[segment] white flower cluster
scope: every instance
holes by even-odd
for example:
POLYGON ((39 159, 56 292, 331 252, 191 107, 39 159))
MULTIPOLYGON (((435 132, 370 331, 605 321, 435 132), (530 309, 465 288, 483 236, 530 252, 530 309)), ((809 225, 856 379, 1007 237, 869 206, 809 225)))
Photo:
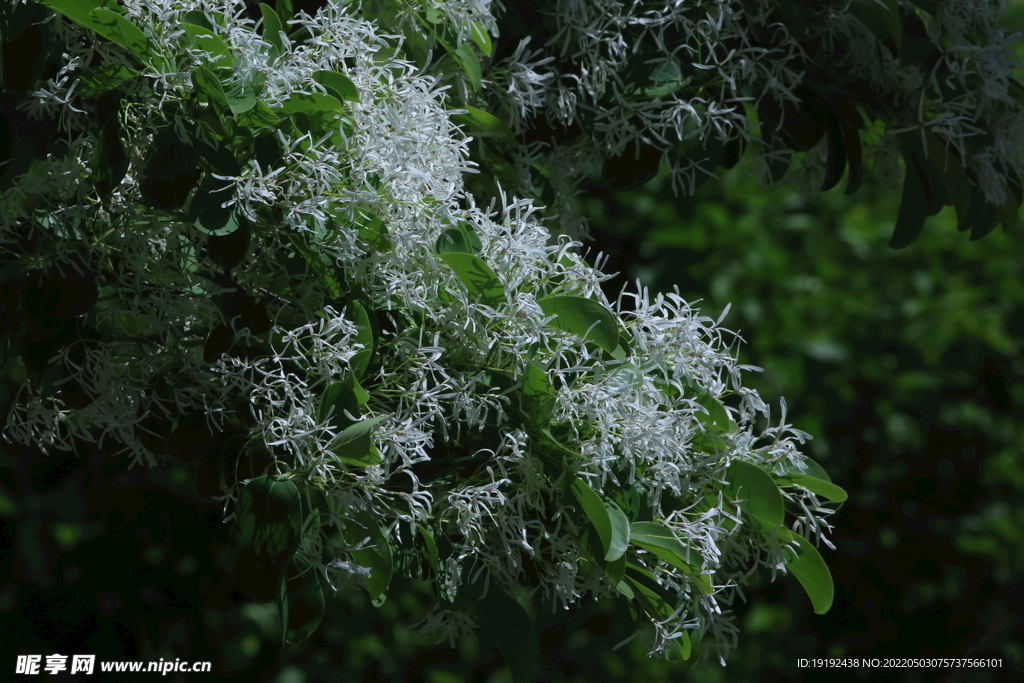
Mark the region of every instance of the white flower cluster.
MULTIPOLYGON (((274 454, 276 470, 313 483, 340 504, 320 518, 326 527, 344 528, 355 512, 368 512, 383 523, 399 556, 424 559, 418 526, 448 539, 453 551, 439 572, 449 598, 478 574, 508 589, 530 584, 555 604, 576 603, 588 589, 605 596, 619 593, 601 572, 582 571, 579 525, 566 510, 572 504, 545 467, 545 445, 519 423, 514 397, 531 362, 542 369, 556 391, 551 417, 575 474, 599 494, 635 490, 651 521, 660 520, 693 552, 688 561, 714 588, 708 595, 697 590, 695 580, 652 553, 635 549, 634 558, 674 597, 673 612, 656 621, 655 652, 695 627, 724 650, 735 636, 726 609, 756 567, 785 567, 784 544, 755 534, 721 491, 728 463, 742 459, 781 474, 807 468, 794 443, 807 436, 784 424, 755 438, 753 416, 769 409, 739 381, 742 369, 722 343, 723 330, 676 296, 635 294, 635 310, 627 314, 604 298, 599 284, 609 277, 581 259, 578 242, 554 238, 538 222, 533 201, 500 196, 484 211, 463 188, 470 139, 452 122, 437 82, 394 54, 399 38, 335 3, 291 23, 308 31, 308 41, 287 41, 278 61, 238 4, 222 0, 124 0, 125 15, 151 38, 153 59, 121 110, 129 165, 126 177, 102 206, 89 197, 89 167, 98 142, 82 118, 61 119, 71 152, 8 190, 2 214, 5 234, 31 223, 68 251, 84 248, 109 267, 89 322, 94 338, 63 350, 61 358, 93 402, 77 409, 25 386, 4 426, 5 437, 58 449, 96 438, 120 444, 137 462, 154 463, 143 432, 167 404, 183 415, 202 410, 211 429, 226 427, 236 406, 247 424, 247 440, 274 454), (226 203, 251 220, 252 244, 234 276, 239 287, 265 300, 273 329, 249 339, 263 353, 204 359, 203 343, 210 329, 225 321, 212 300, 232 287, 206 274, 192 224, 149 213, 138 200, 150 130, 172 122, 191 136, 174 107, 192 97, 192 73, 213 57, 202 48, 181 51, 184 12, 204 11, 232 51, 235 79, 266 76, 261 102, 272 108, 325 90, 313 76, 320 70, 340 71, 359 91, 323 138, 276 130, 282 162, 269 168, 250 158, 237 176, 214 174, 226 203), (352 374, 357 354, 366 350, 352 303, 335 308, 320 281, 295 283, 288 296, 278 296, 268 275, 288 256, 291 238, 308 240, 385 321, 363 411, 383 417, 373 437, 380 464, 354 468, 331 455, 340 428, 318 410, 325 388, 352 374), (589 298, 609 310, 631 346, 615 359, 552 322, 540 302, 554 296, 589 298), (479 239, 478 257, 497 275, 503 296, 478 297, 435 253, 444 231, 462 225, 479 239), (706 447, 696 394, 740 398, 728 411, 740 428, 706 447), (480 444, 459 457, 478 462, 468 474, 422 482, 424 465, 438 464, 443 445, 480 444), (360 229, 372 222, 389 246, 376 248, 360 229), (29 196, 46 197, 48 208, 30 209, 29 196), (692 507, 716 490, 708 510, 692 507)), ((612 68, 629 50, 614 29, 625 21, 618 3, 559 3, 559 11, 572 18, 565 40, 595 50, 579 89, 592 95, 614 80, 612 68)), ((38 93, 39 106, 76 109, 74 65, 84 63, 132 64, 114 49, 83 45, 69 20, 55 17, 69 66, 51 90, 38 93)), ((538 71, 546 62, 515 52, 531 64, 510 69, 503 83, 526 117, 539 105, 533 89, 550 80, 538 71)), ((791 527, 823 541, 828 511, 810 491, 786 488, 785 497, 801 509, 791 527)), ((358 544, 327 562, 304 545, 298 552, 333 585, 370 572, 352 559, 358 544)), ((491 27, 484 5, 437 5, 452 21, 470 18, 491 27)), ((426 624, 444 631, 472 626, 464 617, 436 614, 426 624)), ((698 22, 701 31, 720 31, 728 6, 716 4, 717 13, 698 22)), ((656 31, 662 20, 643 14, 645 30, 656 31)), ((756 63, 760 53, 748 50, 736 58, 756 63)))
MULTIPOLYGON (((1006 1, 954 0, 933 3, 935 15, 921 14, 933 44, 951 45, 936 63, 904 64, 880 43, 878 27, 901 19, 894 12, 918 12, 915 1, 856 0, 800 6, 768 0, 745 2, 722 0, 659 3, 580 0, 559 0, 544 18, 549 23, 546 43, 525 37, 505 65, 514 78, 484 92, 490 104, 519 130, 546 120, 555 128, 581 123, 584 134, 558 144, 545 143, 519 149, 518 167, 528 168, 535 161, 552 168, 585 154, 608 158, 636 152, 642 145, 658 149, 675 191, 687 193, 714 171, 673 152, 697 141, 743 139, 758 155, 766 153, 750 108, 766 98, 799 104, 798 89, 810 71, 838 70, 867 84, 881 106, 914 113, 905 120, 889 122, 886 139, 869 150, 881 173, 898 173, 893 160, 899 149, 895 135, 904 130, 930 130, 957 152, 966 168, 972 170, 987 201, 1001 207, 1005 200, 1007 168, 1024 177, 1024 89, 1015 94, 1008 82, 1020 60, 1011 46, 1015 37, 997 23, 1006 1), (995 139, 981 151, 965 149, 966 142, 980 133, 979 120, 995 139), (637 69, 659 77, 658 87, 639 93, 635 89, 637 69)), ((574 205, 579 177, 551 174, 561 232, 579 239, 587 235, 586 222, 574 205)), ((808 156, 809 167, 820 167, 825 154, 818 147, 808 156)), ((522 176, 524 191, 533 191, 529 175, 522 176)))

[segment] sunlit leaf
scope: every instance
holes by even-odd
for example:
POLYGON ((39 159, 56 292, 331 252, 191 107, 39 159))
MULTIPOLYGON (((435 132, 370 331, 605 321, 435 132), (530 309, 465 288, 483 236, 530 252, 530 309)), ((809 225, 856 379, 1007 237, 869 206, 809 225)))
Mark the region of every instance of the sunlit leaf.
POLYGON ((780 527, 784 520, 784 503, 780 490, 772 477, 760 467, 737 459, 730 464, 726 476, 729 483, 729 492, 733 499, 741 501, 742 507, 766 534, 770 534, 780 527))
POLYGON ((605 501, 585 482, 579 478, 574 478, 570 486, 573 493, 596 530, 601 541, 604 552, 604 560, 610 562, 617 560, 622 557, 628 547, 629 541, 629 528, 628 521, 625 516, 615 503, 611 501, 605 501))
POLYGON ((342 101, 348 100, 356 102, 360 101, 358 90, 353 82, 345 75, 337 71, 319 70, 313 73, 313 79, 318 83, 323 86, 336 98, 342 101))
POLYGON ((348 464, 363 467, 380 464, 382 460, 372 441, 373 427, 387 419, 388 415, 384 415, 360 421, 348 427, 335 437, 328 449, 336 458, 348 464))
POLYGON ((466 110, 466 114, 452 114, 451 119, 454 123, 466 126, 473 135, 498 137, 510 142, 515 142, 514 132, 499 118, 487 112, 468 105, 460 107, 466 110))
POLYGON ((472 22, 470 25, 470 37, 485 56, 490 56, 492 52, 492 44, 490 36, 484 27, 478 22, 472 22))
POLYGON ((230 48, 226 42, 218 35, 208 28, 191 24, 182 24, 181 26, 185 31, 187 37, 194 46, 212 55, 212 65, 219 67, 231 67, 235 65, 230 48))
POLYGON ((694 566, 687 558, 697 555, 696 551, 689 550, 683 543, 679 541, 665 525, 652 522, 639 522, 631 525, 630 530, 630 542, 638 547, 648 551, 664 560, 692 578, 701 592, 706 595, 712 593, 712 585, 709 577, 701 573, 698 567, 694 566))
POLYGON ((478 297, 482 303, 491 306, 496 306, 506 303, 506 294, 503 285, 489 265, 481 258, 472 254, 453 252, 439 254, 439 258, 451 268, 469 292, 471 300, 478 297))
POLYGON ((578 296, 560 295, 547 297, 537 300, 538 304, 546 316, 556 315, 555 319, 548 323, 551 326, 575 334, 592 342, 612 354, 618 344, 618 329, 614 316, 608 308, 596 301, 578 296))

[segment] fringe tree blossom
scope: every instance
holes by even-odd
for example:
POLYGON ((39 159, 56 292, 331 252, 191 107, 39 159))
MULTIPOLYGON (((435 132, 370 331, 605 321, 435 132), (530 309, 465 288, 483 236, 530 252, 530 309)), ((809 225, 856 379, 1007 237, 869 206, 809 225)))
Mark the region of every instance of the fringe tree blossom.
MULTIPOLYGON (((525 26, 535 52, 524 53, 522 41, 509 59, 509 74, 533 74, 534 66, 543 64, 543 75, 529 78, 528 108, 523 106, 524 89, 496 81, 481 94, 487 109, 506 112, 516 131, 537 127, 553 131, 537 145, 516 148, 516 166, 553 165, 570 149, 588 148, 612 166, 637 166, 642 181, 665 167, 674 191, 690 194, 714 173, 729 149, 749 147, 778 168, 765 167, 764 182, 774 182, 788 163, 790 150, 805 152, 810 178, 820 185, 826 172, 826 147, 839 144, 826 134, 783 150, 772 146, 771 139, 787 141, 786 113, 808 112, 794 126, 806 126, 806 118, 829 114, 808 92, 808 87, 830 103, 849 126, 863 127, 854 104, 884 128, 876 140, 863 135, 868 160, 886 183, 898 179, 897 152, 907 152, 898 135, 906 131, 934 134, 937 143, 950 149, 956 163, 972 175, 948 180, 952 186, 971 184, 989 204, 1003 207, 1009 187, 1019 207, 1024 166, 1024 87, 1011 76, 1021 62, 1011 46, 1015 37, 997 23, 1006 2, 983 0, 853 0, 792 5, 771 0, 648 3, 559 0, 550 9, 509 2, 507 27, 525 26), (542 62, 533 62, 535 55, 550 55, 542 62), (544 108, 532 105, 544 98, 544 108)), ((579 239, 588 235, 585 222, 571 198, 578 194, 579 175, 550 175, 542 182, 525 174, 514 190, 540 197, 546 183, 554 194, 558 230, 579 239)), ((862 153, 846 136, 851 175, 862 153)))
MULTIPOLYGON (((5 191, 2 204, 3 266, 21 335, 10 349, 9 366, 24 379, 10 398, 2 435, 51 452, 94 441, 142 466, 177 460, 191 467, 202 490, 225 501, 240 558, 281 555, 312 578, 312 590, 358 582, 382 600, 392 571, 433 581, 438 604, 422 626, 449 638, 478 623, 461 596, 498 591, 564 609, 589 593, 632 600, 652 620, 654 653, 701 636, 722 655, 736 642, 729 608, 757 568, 785 571, 830 531, 823 495, 808 488, 814 466, 796 448, 808 437, 784 422, 756 435, 754 419, 770 410, 740 379, 743 369, 723 340, 731 334, 674 294, 630 293, 633 311, 607 300, 599 285, 611 277, 584 261, 577 241, 550 233, 534 200, 505 193, 477 198, 463 184, 478 170, 470 159, 471 136, 452 119, 471 110, 449 107, 449 88, 401 53, 410 14, 368 20, 352 5, 333 4, 286 21, 280 33, 228 0, 123 0, 123 19, 147 38, 147 53, 81 37, 82 28, 60 13, 48 17, 65 68, 26 99, 31 114, 54 113, 67 146, 38 160, 5 191), (778 495, 779 521, 765 530, 750 512, 748 491, 735 482, 742 471, 758 473, 778 495), (613 559, 598 524, 603 513, 630 544, 613 559), (271 495, 290 512, 278 519, 255 503, 271 495), (112 74, 125 76, 105 91, 96 83, 112 74)), ((548 107, 564 120, 589 116, 609 152, 618 153, 641 135, 666 143, 696 121, 698 136, 747 131, 739 90, 745 74, 769 75, 779 92, 796 87, 797 76, 753 44, 687 56, 730 81, 727 99, 644 105, 644 133, 632 123, 619 70, 642 38, 667 50, 669 26, 710 43, 740 26, 740 11, 725 3, 651 8, 637 4, 558 2, 560 57, 579 60, 577 72, 557 71, 520 41, 507 68, 489 81, 515 101, 516 129, 539 109, 543 88, 551 89, 548 107), (600 109, 596 101, 607 92, 622 96, 620 109, 600 109)), ((431 5, 462 46, 496 30, 487 2, 431 5)), ((551 163, 567 179, 594 150, 562 147, 551 163)), ((772 54, 793 52, 784 39, 772 54)))

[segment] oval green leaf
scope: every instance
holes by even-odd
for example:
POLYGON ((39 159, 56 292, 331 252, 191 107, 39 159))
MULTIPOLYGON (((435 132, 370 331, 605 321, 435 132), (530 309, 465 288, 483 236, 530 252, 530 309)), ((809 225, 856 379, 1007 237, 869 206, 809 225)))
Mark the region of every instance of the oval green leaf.
POLYGON ((751 517, 766 534, 770 534, 782 525, 784 518, 784 504, 782 495, 775 481, 767 472, 748 462, 736 460, 730 464, 726 476, 729 483, 729 491, 734 500, 742 500, 741 504, 751 517))
POLYGON ((211 55, 211 65, 219 67, 234 67, 234 62, 230 48, 225 41, 211 30, 202 26, 186 23, 181 25, 192 44, 200 49, 205 51, 211 55))
POLYGON ((119 13, 105 8, 97 8, 88 13, 92 23, 87 25, 106 38, 119 45, 144 62, 146 61, 150 54, 149 43, 148 39, 140 29, 119 13))
POLYGON ((351 550, 350 554, 359 565, 370 569, 370 576, 362 577, 372 600, 379 605, 383 600, 394 571, 392 552, 386 536, 371 515, 364 510, 357 513, 352 517, 353 523, 346 527, 346 539, 351 546, 360 545, 363 540, 369 538, 369 547, 359 550, 351 550))
POLYGON ((223 110, 228 108, 228 99, 219 78, 208 68, 202 66, 195 69, 191 76, 192 83, 196 93, 205 96, 210 104, 223 110))
POLYGON ((583 479, 574 478, 571 484, 571 490, 596 530, 605 552, 604 561, 613 563, 624 555, 629 543, 629 525, 626 516, 613 501, 604 501, 583 479))
POLYGON ((512 130, 499 118, 487 112, 468 105, 461 107, 466 110, 465 114, 453 114, 450 119, 457 124, 468 126, 476 135, 500 137, 509 142, 515 142, 515 136, 512 130))
POLYGON ((618 344, 618 330, 614 316, 609 309, 596 301, 578 296, 562 295, 546 297, 538 300, 538 304, 546 316, 557 315, 555 319, 547 324, 553 327, 572 333, 596 344, 609 353, 613 353, 618 344))
POLYGON ((428 527, 421 525, 417 528, 427 550, 431 563, 432 570, 437 571, 439 560, 438 549, 432 533, 428 527))
POLYGON ((329 419, 332 427, 337 430, 342 430, 353 424, 352 420, 345 416, 346 410, 358 419, 361 415, 361 406, 353 386, 351 379, 347 382, 337 382, 328 386, 321 398, 318 413, 318 423, 329 419))
POLYGON ((80 92, 83 97, 90 99, 102 95, 119 86, 126 81, 140 75, 137 71, 121 65, 111 64, 103 64, 85 69, 80 75, 81 88, 80 92))
POLYGON ((493 307, 506 303, 507 299, 503 285, 489 265, 480 257, 466 253, 451 252, 439 254, 439 258, 450 267, 465 286, 472 298, 478 297, 482 303, 493 307))
POLYGON ((277 114, 267 105, 264 102, 257 100, 255 106, 251 109, 239 115, 236 119, 240 125, 250 128, 259 128, 261 127, 272 128, 277 126, 280 120, 277 114))
POLYGON ((820 464, 808 457, 804 461, 807 470, 802 474, 831 483, 831 479, 825 470, 820 464))
POLYGON ((313 114, 321 112, 337 112, 343 109, 341 102, 335 97, 318 93, 295 93, 281 105, 280 112, 284 115, 299 113, 313 114))
POLYGON ((478 47, 485 56, 490 56, 492 52, 492 42, 490 37, 483 25, 478 22, 471 22, 470 27, 470 38, 478 47))
POLYGON ((555 391, 545 371, 533 361, 527 363, 525 370, 521 378, 523 395, 527 400, 537 403, 542 403, 555 395, 555 391))
POLYGON ((389 416, 385 415, 363 420, 351 425, 336 436, 329 446, 329 451, 340 461, 353 465, 363 467, 380 464, 382 460, 372 441, 373 427, 385 420, 389 416))
POLYGON ((273 475, 263 475, 249 481, 238 495, 235 525, 235 538, 240 548, 275 556, 286 554, 292 549, 301 527, 301 494, 292 480, 273 475))
POLYGON ((695 400, 699 405, 706 409, 708 413, 698 412, 694 416, 704 425, 707 430, 717 433, 734 433, 739 430, 735 422, 731 420, 727 411, 721 401, 709 394, 702 394, 695 400))
POLYGON ((361 378, 365 375, 376 349, 376 339, 371 321, 364 305, 358 301, 353 301, 351 305, 354 321, 360 330, 354 338, 355 343, 362 344, 364 348, 356 353, 350 361, 351 367, 357 378, 361 378))
POLYGON ((468 239, 464 232, 459 227, 454 227, 446 230, 440 235, 436 243, 436 254, 453 253, 465 253, 469 254, 473 253, 469 246, 468 239))
POLYGON ((796 473, 785 475, 784 480, 791 482, 804 488, 831 501, 839 503, 846 501, 848 497, 847 491, 834 484, 808 475, 796 473))
POLYGON ((712 587, 710 578, 687 560, 688 551, 686 546, 676 538, 665 525, 653 522, 641 522, 630 525, 630 542, 638 547, 648 551, 657 556, 691 577, 701 592, 706 595, 712 594, 712 587))
POLYGON ((326 601, 317 571, 307 571, 304 575, 296 579, 284 582, 283 586, 287 592, 286 599, 282 601, 282 620, 285 627, 283 635, 285 643, 301 643, 311 637, 319 626, 326 610, 326 601))
POLYGON ((784 528, 779 530, 779 536, 785 541, 795 541, 798 547, 795 551, 787 545, 786 550, 787 568, 798 580, 811 600, 816 614, 826 614, 831 607, 834 597, 834 584, 827 566, 817 549, 804 537, 784 528))
POLYGON ((460 65, 465 73, 474 91, 480 91, 482 80, 482 72, 479 58, 468 43, 463 43, 461 46, 453 50, 446 45, 445 46, 460 65))
POLYGON ((283 25, 280 18, 274 9, 264 3, 260 3, 260 9, 263 20, 263 38, 275 48, 276 48, 279 54, 284 54, 284 47, 281 35, 283 32, 283 25))
POLYGON ((319 70, 313 73, 313 79, 318 83, 328 89, 332 95, 341 100, 346 100, 356 102, 360 101, 358 90, 353 82, 345 75, 339 72, 326 70, 319 70))
POLYGON ((523 607, 514 599, 508 596, 492 583, 489 591, 479 602, 478 612, 490 634, 497 643, 511 671, 515 683, 528 683, 534 680, 533 675, 539 661, 539 642, 533 622, 523 607))

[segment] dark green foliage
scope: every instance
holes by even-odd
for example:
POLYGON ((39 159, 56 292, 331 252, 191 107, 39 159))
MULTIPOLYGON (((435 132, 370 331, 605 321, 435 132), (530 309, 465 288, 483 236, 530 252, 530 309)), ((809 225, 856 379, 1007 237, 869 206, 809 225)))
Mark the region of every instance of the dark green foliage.
POLYGON ((140 190, 143 200, 155 209, 170 210, 182 208, 199 174, 197 166, 200 156, 200 150, 195 144, 182 140, 171 125, 157 133, 149 149, 143 170, 140 190))
POLYGON ((604 171, 605 177, 612 187, 618 190, 629 190, 638 188, 650 181, 657 174, 663 152, 652 146, 643 145, 638 149, 628 149, 617 157, 608 159, 605 163, 604 171))

